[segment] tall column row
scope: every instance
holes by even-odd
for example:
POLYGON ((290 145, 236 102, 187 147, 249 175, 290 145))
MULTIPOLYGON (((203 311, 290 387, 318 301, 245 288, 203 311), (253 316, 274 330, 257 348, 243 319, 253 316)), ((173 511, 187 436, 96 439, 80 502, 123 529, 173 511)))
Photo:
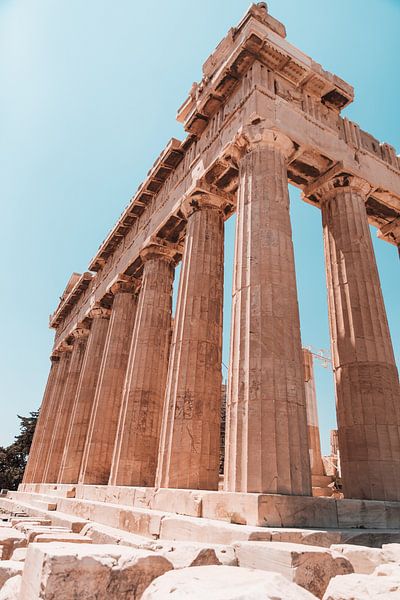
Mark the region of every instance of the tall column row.
MULTIPOLYGON (((87 343, 90 331, 85 325, 81 324, 73 331, 72 349, 69 366, 64 381, 60 381, 55 400, 57 404, 55 421, 53 431, 49 431, 50 439, 48 451, 42 458, 44 466, 42 481, 48 483, 58 482, 61 464, 71 416, 80 375, 86 351, 87 343)), ((41 481, 38 477, 35 481, 41 481)))
MULTIPOLYGON (((23 482, 50 482, 218 489, 220 423, 225 199, 211 190, 197 192, 183 202, 181 210, 187 221, 175 319, 172 328, 172 288, 176 261, 181 247, 155 238, 141 252, 143 268, 140 281, 122 275, 108 291, 113 298, 111 309, 96 305, 73 333, 69 344, 64 344, 54 353, 40 416, 23 482)), ((313 379, 307 376, 312 372, 312 357, 302 353, 286 164, 295 147, 289 139, 259 123, 243 128, 234 149, 239 171, 229 374, 226 417, 225 486, 226 491, 311 495, 311 474, 323 475, 313 379)), ((330 324, 344 490, 347 497, 400 501, 400 422, 399 383, 365 208, 370 186, 356 177, 341 176, 324 183, 314 192, 320 198, 324 235, 330 324)))
POLYGON ((23 483, 32 483, 35 479, 35 472, 37 468, 38 462, 43 455, 44 443, 44 435, 48 428, 47 425, 50 413, 54 412, 54 389, 57 381, 60 364, 60 353, 56 351, 51 355, 51 367, 47 382, 38 420, 32 442, 30 450, 28 463, 24 473, 23 483))
POLYGON ((92 407, 79 478, 79 483, 94 484, 107 484, 109 477, 122 397, 122 392, 129 355, 129 350, 136 313, 138 281, 127 277, 121 277, 110 289, 114 297, 109 325, 92 407))

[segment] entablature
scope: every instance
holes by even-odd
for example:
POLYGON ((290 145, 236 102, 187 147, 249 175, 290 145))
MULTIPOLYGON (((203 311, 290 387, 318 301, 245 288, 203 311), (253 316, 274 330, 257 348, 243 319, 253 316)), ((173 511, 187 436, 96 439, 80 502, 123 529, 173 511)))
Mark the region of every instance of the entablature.
MULTIPOLYGON (((76 273, 73 274, 74 282, 71 289, 67 294, 62 296, 60 303, 56 310, 49 318, 49 326, 56 329, 57 327, 68 313, 73 305, 75 305, 84 292, 86 291, 94 275, 88 271, 80 275, 76 273)), ((68 284, 66 289, 68 291, 68 284)), ((69 284, 72 279, 71 277, 69 284)))
POLYGON ((96 255, 89 264, 89 269, 95 272, 99 271, 113 252, 115 248, 126 234, 136 219, 143 213, 145 209, 159 191, 168 177, 182 159, 184 154, 184 150, 180 141, 173 137, 157 159, 150 170, 146 179, 139 187, 129 204, 120 217, 117 223, 100 247, 96 255))
MULTIPOLYGON (((243 124, 262 121, 270 128, 282 132, 294 143, 294 151, 288 159, 288 181, 303 190, 311 189, 312 184, 340 163, 343 171, 367 179, 371 184, 371 192, 366 202, 370 223, 379 228, 379 237, 400 246, 400 161, 393 147, 381 143, 354 123, 340 116, 341 105, 332 101, 337 91, 349 103, 353 97, 353 88, 336 76, 325 72, 318 64, 286 42, 284 28, 266 18, 267 13, 254 4, 237 28, 231 31, 203 66, 203 82, 193 89, 178 115, 189 133, 185 141, 171 140, 154 164, 148 175, 89 265, 94 274, 86 273, 85 287, 76 286, 62 301, 50 321, 50 326, 57 328, 56 343, 69 335, 75 323, 83 321, 93 302, 100 302, 109 292, 110 284, 118 274, 140 277, 143 266, 139 253, 153 235, 172 243, 181 243, 185 234, 186 219, 181 207, 186 198, 204 185, 211 186, 228 197, 224 211, 227 219, 235 209, 235 194, 238 183, 238 171, 234 155, 235 140, 243 124), (197 114, 202 114, 204 127, 197 130, 187 126, 197 114), (272 59, 271 47, 290 54, 281 62, 272 59), (219 100, 214 102, 216 86, 221 84, 219 100), (331 100, 325 98, 332 92, 331 100)), ((318 206, 318 199, 310 193, 303 199, 318 206)))

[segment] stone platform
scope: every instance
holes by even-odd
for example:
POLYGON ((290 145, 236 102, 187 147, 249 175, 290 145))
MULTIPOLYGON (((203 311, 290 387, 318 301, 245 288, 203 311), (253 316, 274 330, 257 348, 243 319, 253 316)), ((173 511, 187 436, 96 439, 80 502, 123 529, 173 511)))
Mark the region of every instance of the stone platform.
POLYGON ((151 510, 154 514, 166 512, 170 515, 176 515, 222 521, 234 524, 260 527, 313 528, 336 529, 400 529, 400 502, 371 501, 303 496, 291 496, 267 494, 245 493, 140 487, 55 484, 22 484, 17 492, 9 492, 9 498, 23 502, 47 503, 49 507, 55 503, 58 510, 65 512, 73 511, 77 515, 85 517, 93 503, 109 511, 112 506, 120 507, 124 506, 126 510, 137 509, 151 510))

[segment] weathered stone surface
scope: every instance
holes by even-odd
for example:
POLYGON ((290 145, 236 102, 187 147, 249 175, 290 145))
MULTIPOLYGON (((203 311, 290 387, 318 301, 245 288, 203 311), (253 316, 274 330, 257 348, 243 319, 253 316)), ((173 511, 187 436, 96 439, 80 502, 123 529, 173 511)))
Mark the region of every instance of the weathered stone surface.
MULTIPOLYGON (((179 494, 175 489, 159 488, 149 502, 151 508, 189 516, 194 516, 198 517, 202 516, 202 499, 205 494, 196 490, 179 490, 179 494)), ((137 502, 135 498, 135 504, 137 502)))
MULTIPOLYGON (((373 528, 387 528, 386 511, 386 506, 384 502, 378 502, 366 500, 348 499, 345 498, 337 501, 338 526, 345 528, 350 527, 373 528)), ((397 523, 395 526, 400 526, 400 504, 397 505, 397 523)))
POLYGON ((233 546, 214 544, 210 544, 187 541, 177 541, 171 542, 159 540, 145 543, 141 545, 141 548, 151 550, 164 556, 172 563, 175 569, 194 566, 213 565, 220 565, 237 566, 237 560, 233 546))
POLYGON ((376 567, 372 574, 376 576, 387 576, 394 577, 400 579, 400 563, 386 563, 380 565, 376 567))
POLYGON ((17 575, 10 578, 6 582, 0 591, 0 600, 20 600, 20 592, 22 580, 22 575, 17 575))
POLYGON ((382 546, 382 550, 384 554, 385 560, 385 562, 396 562, 400 563, 400 543, 391 543, 387 544, 383 544, 382 546))
POLYGON ((23 563, 13 560, 0 560, 0 589, 4 585, 7 580, 13 577, 22 573, 23 567, 23 563))
POLYGON ((26 546, 26 539, 25 535, 21 532, 13 528, 0 528, 0 556, 1 560, 9 560, 11 557, 13 552, 15 548, 26 546))
POLYGON ((74 499, 61 499, 60 506, 67 511, 71 513, 99 523, 149 537, 158 536, 160 530, 161 520, 165 513, 158 511, 133 507, 132 508, 106 502, 99 502, 74 499))
POLYGON ((125 545, 136 548, 150 550, 163 555, 174 565, 174 568, 180 568, 190 566, 210 564, 236 565, 237 562, 234 550, 232 546, 215 543, 199 542, 189 540, 181 541, 158 540, 152 541, 145 537, 133 534, 109 527, 96 524, 89 524, 82 533, 84 533, 85 537, 90 537, 94 543, 99 544, 109 543, 125 545))
POLYGON ((11 557, 11 560, 14 561, 19 561, 24 562, 26 558, 27 548, 18 548, 16 549, 15 549, 11 557))
POLYGON ((61 532, 49 532, 47 533, 41 533, 36 535, 33 541, 37 543, 63 542, 68 543, 91 543, 90 538, 77 534, 70 532, 63 533, 61 532))
POLYGON ((373 575, 357 574, 352 574, 348 575, 342 575, 335 577, 331 580, 322 600, 397 600, 400 596, 400 578, 396 577, 377 577, 373 575))
POLYGON ((288 528, 271 529, 271 541, 278 541, 304 544, 312 546, 317 546, 329 548, 332 544, 342 542, 342 533, 338 530, 322 530, 320 531, 316 530, 288 528))
POLYGON ((270 540, 271 534, 268 529, 260 527, 255 527, 217 522, 207 518, 198 519, 176 515, 174 516, 164 516, 161 522, 160 538, 170 540, 191 540, 201 542, 209 542, 223 544, 230 544, 239 540, 270 540))
POLYGON ((349 561, 342 557, 334 557, 330 551, 324 548, 315 547, 299 544, 280 542, 241 542, 234 545, 239 566, 249 568, 261 569, 280 573, 290 580, 306 589, 319 598, 322 597, 331 578, 337 575, 352 573, 353 569, 349 561))
POLYGON ((391 530, 376 530, 364 531, 361 529, 355 530, 344 530, 341 534, 341 543, 346 543, 372 547, 380 547, 384 544, 389 543, 400 543, 400 531, 395 529, 391 530))
POLYGON ((181 600, 203 600, 207 598, 214 598, 220 600, 315 600, 315 596, 298 586, 290 582, 279 574, 251 569, 222 566, 200 566, 171 571, 156 579, 146 590, 142 597, 143 600, 164 600, 169 597, 181 600))
POLYGON ((66 528, 58 527, 37 527, 27 527, 24 531, 28 544, 34 541, 38 535, 44 534, 51 535, 56 533, 60 533, 64 535, 70 531, 66 528))
POLYGON ((171 563, 165 558, 152 552, 119 546, 107 545, 96 546, 80 544, 33 544, 29 546, 23 575, 20 600, 32 600, 39 597, 44 600, 56 600, 62 594, 63 600, 75 600, 79 598, 102 600, 128 600, 139 599, 152 580, 172 568, 171 563))
POLYGON ((142 544, 149 542, 149 538, 147 537, 132 533, 109 526, 96 523, 88 523, 81 531, 82 535, 91 539, 96 544, 118 544, 125 545, 137 548, 140 548, 142 544))
POLYGON ((36 526, 41 527, 47 526, 51 526, 51 520, 47 519, 37 519, 34 517, 30 518, 24 518, 23 520, 19 519, 13 519, 11 522, 12 527, 20 531, 25 531, 26 527, 32 526, 32 527, 36 526))
POLYGON ((362 574, 371 574, 379 564, 386 562, 384 550, 377 548, 373 548, 348 544, 335 544, 331 546, 331 550, 345 557, 351 564, 355 573, 362 574))
POLYGON ((216 494, 204 494, 202 500, 202 516, 212 519, 219 519, 241 524, 274 527, 325 527, 332 528, 337 527, 337 513, 335 501, 327 502, 325 498, 316 498, 309 496, 297 496, 273 494, 256 494, 220 492, 216 494))

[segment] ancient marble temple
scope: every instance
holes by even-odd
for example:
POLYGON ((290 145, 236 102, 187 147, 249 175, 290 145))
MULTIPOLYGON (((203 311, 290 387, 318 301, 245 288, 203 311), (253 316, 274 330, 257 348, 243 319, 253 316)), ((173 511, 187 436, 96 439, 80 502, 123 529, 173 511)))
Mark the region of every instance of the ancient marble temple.
POLYGON ((183 141, 172 139, 155 162, 148 175, 82 275, 73 274, 49 323, 55 332, 50 371, 23 485, 42 483, 218 490, 219 479, 224 243, 224 222, 236 212, 236 229, 230 359, 226 407, 224 491, 310 497, 313 478, 323 475, 310 356, 302 351, 288 190, 289 183, 301 189, 304 201, 320 209, 324 244, 333 370, 336 388, 338 435, 345 498, 400 501, 400 402, 398 377, 369 227, 372 223, 383 241, 400 246, 400 159, 391 145, 382 143, 340 113, 353 99, 353 87, 287 42, 285 27, 270 15, 264 3, 253 4, 239 24, 231 30, 204 64, 201 82, 194 84, 177 117, 187 133, 183 141), (172 323, 172 291, 176 265, 181 262, 176 312, 172 323))

